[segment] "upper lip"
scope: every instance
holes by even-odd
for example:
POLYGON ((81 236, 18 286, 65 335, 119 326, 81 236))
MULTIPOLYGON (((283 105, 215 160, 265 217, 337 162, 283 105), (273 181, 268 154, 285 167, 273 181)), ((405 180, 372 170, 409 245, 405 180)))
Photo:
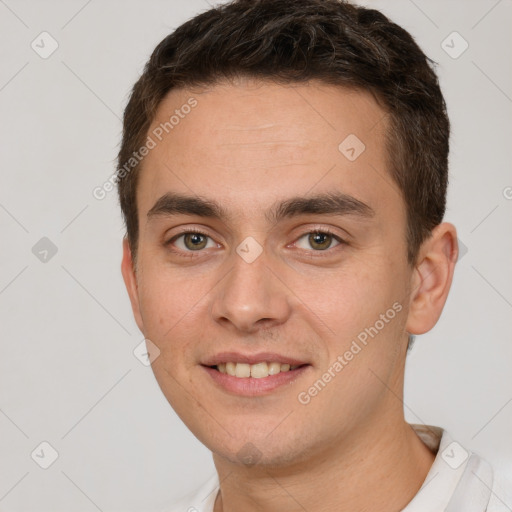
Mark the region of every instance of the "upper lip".
POLYGON ((261 352, 253 354, 245 354, 238 352, 221 352, 205 359, 202 364, 206 366, 215 366, 221 363, 233 362, 238 363, 254 364, 262 362, 277 362, 283 364, 289 364, 292 366, 308 364, 306 361, 291 357, 271 352, 261 352))

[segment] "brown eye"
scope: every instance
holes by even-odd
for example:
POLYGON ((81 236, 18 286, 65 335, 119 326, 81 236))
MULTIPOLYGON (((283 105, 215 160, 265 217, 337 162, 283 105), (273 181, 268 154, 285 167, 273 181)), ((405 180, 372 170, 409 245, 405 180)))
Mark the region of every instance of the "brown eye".
POLYGON ((207 244, 207 237, 201 234, 197 233, 189 233, 184 235, 184 244, 188 250, 199 250, 205 248, 207 244))
POLYGON ((216 247, 214 242, 207 234, 196 232, 184 232, 171 239, 166 245, 171 245, 183 252, 197 252, 207 248, 216 247))
POLYGON ((306 234, 299 238, 297 244, 299 248, 308 250, 313 249, 316 251, 324 251, 341 243, 341 239, 330 233, 321 231, 315 231, 306 234), (304 240, 304 242, 300 241, 304 240))
POLYGON ((312 247, 319 250, 324 250, 330 247, 332 240, 332 236, 326 233, 313 233, 309 235, 308 241, 312 247))

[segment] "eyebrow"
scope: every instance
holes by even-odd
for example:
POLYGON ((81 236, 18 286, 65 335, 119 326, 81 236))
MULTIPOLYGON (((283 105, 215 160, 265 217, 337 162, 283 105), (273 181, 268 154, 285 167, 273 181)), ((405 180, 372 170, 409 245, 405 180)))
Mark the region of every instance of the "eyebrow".
MULTIPOLYGON (((270 222, 276 223, 284 219, 307 214, 334 215, 352 215, 365 219, 369 219, 375 215, 375 211, 367 204, 349 195, 341 193, 325 193, 311 196, 301 196, 293 197, 273 205, 265 214, 266 219, 270 222)), ((188 215, 223 220, 231 218, 229 213, 217 202, 196 196, 191 196, 175 193, 166 193, 157 200, 147 214, 148 219, 159 216, 188 215)))

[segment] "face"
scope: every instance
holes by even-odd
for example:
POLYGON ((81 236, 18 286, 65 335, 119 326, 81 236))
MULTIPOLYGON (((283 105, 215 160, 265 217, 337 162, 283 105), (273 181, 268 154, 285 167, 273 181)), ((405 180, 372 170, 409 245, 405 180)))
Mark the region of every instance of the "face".
POLYGON ((257 460, 261 464, 293 464, 321 454, 333 446, 352 441, 358 433, 401 413, 401 403, 389 390, 401 393, 412 270, 407 262, 405 203, 387 171, 385 137, 388 119, 370 94, 320 84, 282 85, 246 80, 231 84, 218 84, 207 89, 172 91, 161 104, 149 133, 156 144, 143 161, 137 195, 140 230, 136 273, 125 241, 123 269, 138 326, 161 352, 151 365, 164 395, 192 432, 219 457, 238 463, 257 460), (174 115, 171 128, 161 128, 174 115))

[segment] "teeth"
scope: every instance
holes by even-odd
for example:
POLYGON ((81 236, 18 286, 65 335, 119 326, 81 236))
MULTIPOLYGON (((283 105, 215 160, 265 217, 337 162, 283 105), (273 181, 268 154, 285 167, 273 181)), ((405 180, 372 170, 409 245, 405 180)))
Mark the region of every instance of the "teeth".
POLYGON ((235 376, 236 364, 237 363, 229 362, 227 363, 226 364, 226 372, 228 375, 235 376))
POLYGON ((301 365, 295 365, 291 366, 288 364, 282 364, 278 362, 260 362, 252 365, 245 363, 225 362, 227 363, 220 363, 216 366, 220 373, 223 373, 240 378, 246 378, 250 377, 255 378, 262 378, 277 374, 281 372, 286 372, 297 368, 301 365))
POLYGON ((236 366, 235 372, 235 376, 241 378, 246 378, 250 376, 251 374, 251 365, 243 363, 237 363, 236 366))
POLYGON ((282 365, 279 363, 275 362, 268 364, 268 374, 270 375, 274 375, 280 373, 281 370, 286 371, 286 366, 288 366, 284 364, 282 365))
POLYGON ((250 366, 250 373, 251 377, 258 378, 266 377, 269 376, 269 372, 268 365, 266 362, 262 362, 250 366))

